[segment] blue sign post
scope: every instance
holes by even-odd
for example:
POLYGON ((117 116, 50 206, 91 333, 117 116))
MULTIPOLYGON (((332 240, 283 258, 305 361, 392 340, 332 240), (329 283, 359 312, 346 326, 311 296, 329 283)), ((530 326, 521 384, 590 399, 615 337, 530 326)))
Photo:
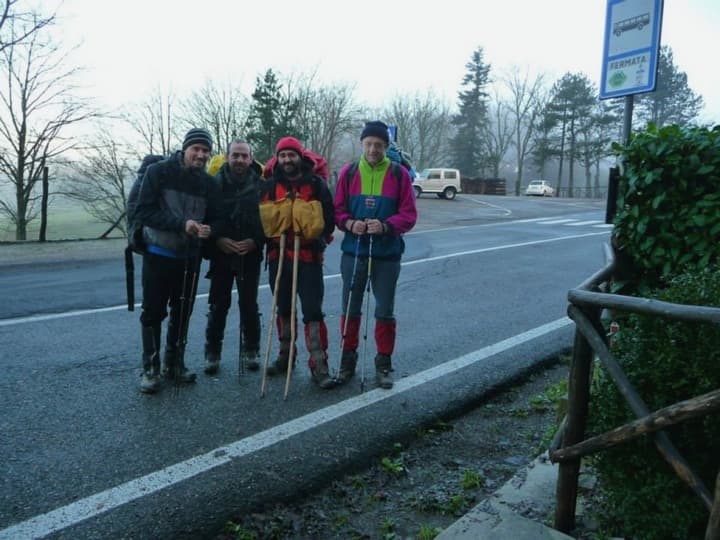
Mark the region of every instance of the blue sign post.
POLYGON ((395 125, 389 125, 388 128, 388 132, 390 140, 391 141, 396 142, 397 140, 397 126, 395 125))
MULTIPOLYGON (((600 94, 600 100, 625 96, 625 103, 623 125, 623 143, 630 144, 634 94, 655 91, 662 21, 663 0, 608 0, 607 7, 604 47, 600 94)), ((606 223, 612 223, 615 214, 618 185, 620 175, 617 169, 610 177, 608 183, 608 197, 606 215, 606 223)))
POLYGON ((656 77, 661 33, 663 0, 608 0, 607 7, 600 95, 600 100, 654 91, 656 84, 656 77))

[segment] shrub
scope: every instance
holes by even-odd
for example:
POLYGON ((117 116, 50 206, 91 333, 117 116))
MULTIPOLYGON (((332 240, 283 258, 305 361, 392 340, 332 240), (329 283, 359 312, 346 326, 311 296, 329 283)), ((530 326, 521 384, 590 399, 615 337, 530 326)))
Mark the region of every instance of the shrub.
MULTIPOLYGON (((638 440, 617 446, 596 455, 594 459, 601 486, 607 501, 607 524, 619 523, 619 533, 636 539, 657 540, 701 538, 709 515, 700 500, 677 477, 657 451, 650 435, 638 440)), ((611 349, 630 381, 651 411, 720 388, 720 329, 719 325, 671 321, 654 317, 631 315, 623 319, 611 349)), ((720 463, 720 425, 715 414, 674 426, 667 431, 672 441, 712 492, 720 463)), ((604 369, 597 369, 593 381, 588 430, 593 433, 601 433, 636 419, 604 369)), ((709 270, 681 275, 669 281, 666 287, 654 290, 649 296, 661 300, 682 304, 720 306, 720 271, 709 270)))
MULTIPOLYGON (((663 284, 673 275, 694 269, 700 269, 717 262, 720 254, 720 128, 667 126, 660 129, 651 124, 646 131, 636 133, 628 146, 614 144, 613 149, 623 162, 623 173, 620 179, 614 230, 615 242, 632 266, 635 274, 629 277, 638 291, 663 284)), ((617 283, 617 288, 622 288, 626 283, 617 283)))

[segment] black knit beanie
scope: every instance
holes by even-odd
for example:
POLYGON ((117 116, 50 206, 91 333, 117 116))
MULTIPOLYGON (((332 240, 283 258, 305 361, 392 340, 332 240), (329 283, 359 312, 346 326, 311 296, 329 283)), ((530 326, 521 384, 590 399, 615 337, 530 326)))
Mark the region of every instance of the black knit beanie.
POLYGON ((361 142, 366 136, 374 136, 382 139, 387 146, 389 143, 389 139, 388 126, 384 123, 380 121, 370 121, 365 124, 360 137, 361 142))
POLYGON ((192 128, 186 134, 183 142, 182 149, 183 151, 193 144, 202 144, 208 147, 211 152, 212 150, 212 138, 209 132, 202 128, 192 128))

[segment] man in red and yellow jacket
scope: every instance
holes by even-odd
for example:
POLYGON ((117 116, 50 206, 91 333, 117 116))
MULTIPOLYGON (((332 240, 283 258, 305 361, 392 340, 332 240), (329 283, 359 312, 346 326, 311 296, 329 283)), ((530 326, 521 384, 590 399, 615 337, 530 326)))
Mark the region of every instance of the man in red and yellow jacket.
POLYGON ((280 344, 278 357, 267 370, 268 376, 287 371, 291 344, 292 272, 293 262, 297 257, 297 277, 296 290, 301 302, 306 345, 310 356, 308 363, 315 383, 322 388, 332 388, 335 382, 329 375, 327 357, 328 339, 322 306, 324 294, 323 267, 324 251, 331 238, 335 226, 334 207, 331 194, 324 180, 312 173, 313 162, 305 156, 305 149, 295 137, 283 137, 276 145, 277 164, 273 169, 272 176, 261 184, 260 204, 261 218, 267 241, 267 257, 269 273, 269 283, 277 302, 277 315, 276 322, 280 344), (284 258, 277 292, 275 286, 280 257, 284 258), (285 250, 280 252, 280 238, 285 236, 285 250))

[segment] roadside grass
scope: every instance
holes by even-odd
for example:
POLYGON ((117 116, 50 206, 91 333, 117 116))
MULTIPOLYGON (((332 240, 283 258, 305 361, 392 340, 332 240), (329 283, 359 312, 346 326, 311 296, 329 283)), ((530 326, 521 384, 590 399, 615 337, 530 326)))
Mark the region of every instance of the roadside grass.
MULTIPOLYGON (((97 238, 109 228, 108 223, 101 223, 95 218, 88 214, 84 209, 77 207, 52 209, 49 211, 46 235, 47 240, 69 240, 97 238)), ((0 242, 15 242, 15 226, 6 218, 1 218, 0 223, 0 242)), ((35 241, 39 240, 40 221, 39 217, 27 225, 27 241, 35 241)), ((116 229, 111 232, 111 237, 122 237, 122 232, 116 229)))
POLYGON ((415 440, 391 444, 366 470, 335 479, 331 485, 299 503, 274 505, 236 516, 228 525, 227 533, 216 540, 249 540, 248 533, 267 539, 286 538, 378 539, 382 540, 419 539, 430 540, 506 482, 519 465, 547 448, 547 444, 539 444, 541 438, 549 441, 556 428, 557 411, 555 404, 562 403, 567 379, 566 369, 561 361, 547 376, 531 377, 516 387, 503 392, 467 414, 453 420, 439 419, 415 430, 415 440))

